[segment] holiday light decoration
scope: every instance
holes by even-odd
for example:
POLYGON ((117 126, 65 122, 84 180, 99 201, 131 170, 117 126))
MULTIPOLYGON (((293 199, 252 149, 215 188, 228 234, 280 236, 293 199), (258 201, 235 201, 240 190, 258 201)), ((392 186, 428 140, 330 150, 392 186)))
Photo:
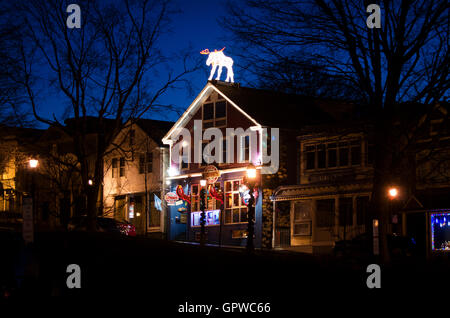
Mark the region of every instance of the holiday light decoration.
POLYGON ((176 191, 176 193, 179 197, 181 199, 184 201, 185 201, 189 204, 191 204, 190 197, 187 195, 185 195, 184 191, 181 185, 178 185, 176 191))
POLYGON ((433 251, 450 251, 450 212, 446 212, 444 213, 435 213, 431 214, 431 243, 433 251))
POLYGON ((208 55, 208 58, 206 62, 206 66, 212 66, 211 72, 208 80, 212 79, 218 66, 218 70, 216 80, 220 80, 222 69, 225 66, 227 70, 227 76, 225 81, 233 83, 234 82, 233 63, 234 63, 233 59, 227 56, 223 52, 225 47, 220 50, 214 50, 214 52, 210 52, 209 49, 202 50, 199 54, 208 55))
POLYGON ((209 192, 212 197, 221 202, 222 205, 223 203, 223 193, 218 193, 213 185, 211 185, 210 188, 209 192))
MULTIPOLYGON (((247 206, 250 198, 250 189, 244 184, 242 184, 239 189, 239 191, 242 201, 243 204, 247 206)), ((255 187, 253 193, 253 194, 255 201, 257 200, 258 196, 258 188, 255 187)))

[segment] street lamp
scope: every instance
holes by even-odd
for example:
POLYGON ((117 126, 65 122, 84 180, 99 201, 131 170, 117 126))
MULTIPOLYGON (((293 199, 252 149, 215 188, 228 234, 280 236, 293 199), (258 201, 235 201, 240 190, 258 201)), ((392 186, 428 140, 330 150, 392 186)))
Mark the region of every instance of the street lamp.
POLYGON ((206 191, 205 189, 207 182, 205 179, 201 179, 200 182, 201 189, 200 192, 200 207, 201 211, 200 224, 201 228, 200 237, 200 244, 202 247, 205 243, 205 227, 206 219, 205 208, 206 202, 205 204, 206 195, 206 191))
POLYGON ((388 194, 391 199, 395 199, 398 195, 398 189, 394 187, 393 187, 388 190, 388 194))
POLYGON ((394 201, 398 196, 398 189, 395 187, 390 187, 388 191, 388 195, 390 199, 388 203, 389 207, 389 217, 392 224, 392 231, 393 233, 397 233, 398 231, 398 217, 396 214, 395 218, 395 222, 394 220, 393 209, 392 205, 394 202, 394 201))
POLYGON ((246 180, 246 184, 249 189, 249 193, 250 197, 248 203, 248 228, 247 243, 246 248, 249 253, 253 252, 254 248, 253 240, 254 232, 254 223, 255 209, 254 205, 255 199, 253 194, 255 185, 256 177, 256 167, 251 163, 246 170, 247 175, 246 180))
POLYGON ((32 207, 32 211, 33 223, 36 223, 37 215, 37 207, 36 196, 35 191, 36 193, 35 176, 35 171, 38 166, 39 162, 37 159, 30 159, 28 163, 31 170, 31 191, 32 207))
POLYGON ((29 167, 31 168, 35 168, 37 167, 39 162, 37 161, 39 160, 34 159, 30 159, 29 162, 29 167))

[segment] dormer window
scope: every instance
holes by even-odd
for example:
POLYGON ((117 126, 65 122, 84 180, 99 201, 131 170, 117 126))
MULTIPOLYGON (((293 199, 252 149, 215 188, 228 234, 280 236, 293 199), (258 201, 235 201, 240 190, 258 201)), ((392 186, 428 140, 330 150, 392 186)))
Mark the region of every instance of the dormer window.
POLYGON ((203 130, 212 127, 226 127, 226 100, 219 100, 219 101, 208 103, 203 104, 203 117, 202 115, 203 123, 203 130))

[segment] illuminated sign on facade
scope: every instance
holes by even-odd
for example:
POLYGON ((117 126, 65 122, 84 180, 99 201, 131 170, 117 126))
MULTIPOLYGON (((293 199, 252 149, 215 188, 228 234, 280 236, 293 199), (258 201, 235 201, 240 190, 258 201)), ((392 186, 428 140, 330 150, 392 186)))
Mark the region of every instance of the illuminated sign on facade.
POLYGON ((446 212, 442 213, 431 213, 431 237, 432 251, 450 251, 450 212, 446 212))

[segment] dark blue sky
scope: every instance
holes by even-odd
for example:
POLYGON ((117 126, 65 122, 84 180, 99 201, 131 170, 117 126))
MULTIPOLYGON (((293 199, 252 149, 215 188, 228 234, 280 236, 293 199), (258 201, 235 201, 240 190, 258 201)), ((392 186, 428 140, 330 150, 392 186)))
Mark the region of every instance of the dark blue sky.
MULTIPOLYGON (((225 5, 228 0, 175 0, 174 3, 181 12, 173 17, 173 32, 169 35, 164 37, 163 43, 164 49, 171 53, 178 52, 184 48, 190 48, 189 53, 195 57, 200 55, 200 51, 206 48, 212 49, 220 49, 225 46, 229 46, 229 43, 224 43, 223 38, 226 37, 225 31, 219 26, 218 18, 222 17, 225 13, 225 5)), ((206 83, 210 72, 210 68, 204 64, 207 60, 205 55, 201 70, 187 76, 193 88, 194 95, 190 95, 188 91, 184 89, 173 90, 164 96, 163 101, 175 104, 180 110, 184 111, 190 104, 206 83)), ((179 119, 173 115, 168 118, 156 115, 157 119, 170 120, 174 120, 179 119)), ((221 73, 224 80, 226 72, 225 70, 221 73)), ((234 81, 238 81, 238 76, 236 76, 234 81)))
MULTIPOLYGON (((201 56, 199 52, 205 48, 214 49, 219 49, 225 46, 229 47, 230 43, 224 43, 223 38, 227 37, 224 30, 220 27, 217 20, 225 14, 225 5, 228 0, 174 0, 174 4, 180 12, 172 18, 173 21, 171 33, 163 36, 161 44, 163 51, 169 55, 183 53, 183 50, 195 57, 204 57, 202 68, 198 71, 192 74, 187 77, 193 88, 193 94, 189 94, 188 89, 176 89, 168 91, 160 102, 167 104, 174 104, 182 113, 187 108, 206 83, 209 74, 210 68, 204 64, 206 61, 206 56, 201 56)), ((46 117, 51 119, 53 112, 59 119, 63 114, 64 107, 61 106, 61 99, 57 98, 53 93, 41 91, 41 95, 45 96, 45 101, 40 109, 40 113, 46 117)), ((165 120, 170 120, 174 121, 178 119, 178 115, 172 113, 156 114, 150 112, 143 117, 165 120)), ((239 82, 239 74, 235 74, 235 81, 239 82)), ((180 65, 180 61, 175 60, 174 65, 180 65)), ((221 73, 224 80, 226 72, 225 70, 221 73)), ((175 68, 175 73, 182 70, 175 68)), ((165 80, 162 73, 161 81, 165 80)))

